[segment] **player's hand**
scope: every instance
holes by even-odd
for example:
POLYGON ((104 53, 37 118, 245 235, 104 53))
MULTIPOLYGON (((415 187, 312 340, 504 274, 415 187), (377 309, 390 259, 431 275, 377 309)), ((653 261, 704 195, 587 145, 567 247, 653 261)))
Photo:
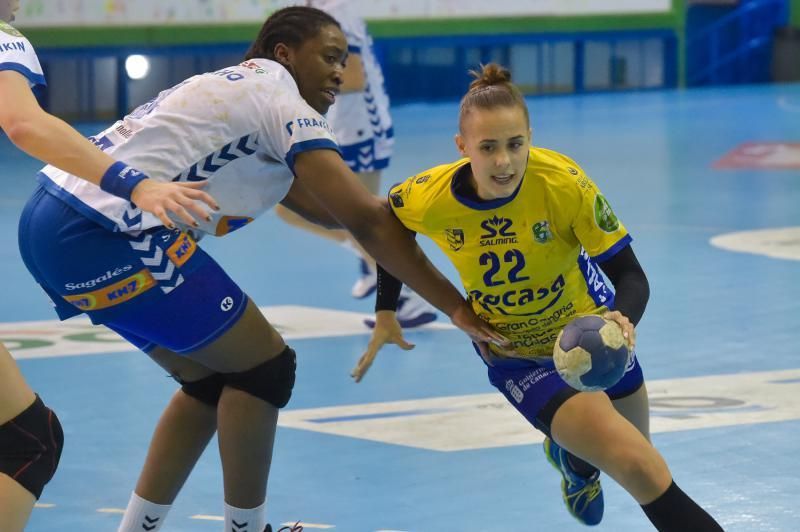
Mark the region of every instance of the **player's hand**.
POLYGON ((632 323, 628 318, 618 311, 608 311, 603 316, 604 318, 615 322, 622 328, 623 336, 627 341, 629 350, 632 352, 635 347, 636 334, 634 325, 632 323))
POLYGON ((149 212, 158 217, 165 227, 175 229, 175 222, 167 213, 171 213, 188 226, 198 227, 198 224, 193 215, 211 222, 211 216, 198 201, 202 202, 215 210, 220 210, 216 200, 209 194, 201 190, 206 185, 208 181, 190 182, 162 182, 152 179, 143 179, 133 190, 131 194, 131 201, 144 211, 149 212))
POLYGON ((351 373, 351 375, 356 382, 360 382, 372 364, 378 352, 385 344, 390 343, 397 345, 402 349, 407 351, 413 349, 415 345, 405 341, 401 327, 396 318, 396 312, 384 310, 376 312, 376 317, 374 330, 366 351, 364 353, 351 373))
POLYGON ((453 313, 450 317, 452 323, 467 334, 477 344, 490 342, 504 348, 510 347, 511 342, 497 331, 488 323, 478 317, 468 303, 465 300, 453 313))

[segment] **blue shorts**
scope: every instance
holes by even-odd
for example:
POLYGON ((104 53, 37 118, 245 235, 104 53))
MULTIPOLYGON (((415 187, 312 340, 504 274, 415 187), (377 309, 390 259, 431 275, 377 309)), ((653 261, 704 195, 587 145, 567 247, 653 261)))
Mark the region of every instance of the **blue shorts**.
MULTIPOLYGON (((550 436, 553 417, 558 409, 567 399, 580 392, 569 386, 560 376, 552 364, 542 364, 528 360, 491 357, 492 367, 487 364, 489 380, 529 422, 546 435, 550 436)), ((635 393, 644 383, 643 374, 635 353, 625 373, 619 382, 604 392, 613 400, 619 399, 635 393)))
POLYGON ((39 186, 26 205, 20 218, 19 237, 20 252, 27 268, 53 301, 57 313, 62 320, 85 312, 94 323, 107 326, 144 351, 160 346, 179 353, 191 352, 209 344, 236 323, 246 308, 248 298, 216 262, 185 232, 158 227, 135 234, 111 232, 90 220, 39 186))

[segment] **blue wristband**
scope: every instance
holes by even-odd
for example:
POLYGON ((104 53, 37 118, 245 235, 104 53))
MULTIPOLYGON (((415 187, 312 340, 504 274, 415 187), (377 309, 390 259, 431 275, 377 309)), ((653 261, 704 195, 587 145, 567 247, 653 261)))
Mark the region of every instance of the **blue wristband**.
POLYGON ((111 194, 124 199, 130 202, 133 189, 142 181, 149 178, 146 174, 127 165, 123 162, 117 161, 109 167, 102 177, 100 184, 101 189, 111 194))

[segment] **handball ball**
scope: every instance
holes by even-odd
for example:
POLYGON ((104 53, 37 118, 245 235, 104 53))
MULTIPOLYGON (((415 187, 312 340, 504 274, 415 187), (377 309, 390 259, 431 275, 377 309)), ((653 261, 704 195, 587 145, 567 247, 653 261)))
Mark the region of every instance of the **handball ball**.
POLYGON ((553 355, 555 366, 562 379, 573 388, 582 391, 595 391, 604 390, 614 385, 622 378, 629 359, 629 350, 621 328, 616 322, 594 315, 590 315, 576 318, 569 322, 559 334, 555 343, 553 355))

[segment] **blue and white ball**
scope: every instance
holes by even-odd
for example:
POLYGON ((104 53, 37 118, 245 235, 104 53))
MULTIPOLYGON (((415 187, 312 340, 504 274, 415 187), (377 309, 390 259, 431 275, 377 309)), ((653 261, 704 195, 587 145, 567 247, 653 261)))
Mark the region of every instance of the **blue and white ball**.
POLYGON ((590 315, 576 318, 569 322, 559 334, 554 347, 553 357, 555 366, 559 374, 567 384, 580 391, 597 391, 604 390, 614 385, 622 378, 629 360, 630 353, 621 328, 616 322, 594 315, 590 315))

